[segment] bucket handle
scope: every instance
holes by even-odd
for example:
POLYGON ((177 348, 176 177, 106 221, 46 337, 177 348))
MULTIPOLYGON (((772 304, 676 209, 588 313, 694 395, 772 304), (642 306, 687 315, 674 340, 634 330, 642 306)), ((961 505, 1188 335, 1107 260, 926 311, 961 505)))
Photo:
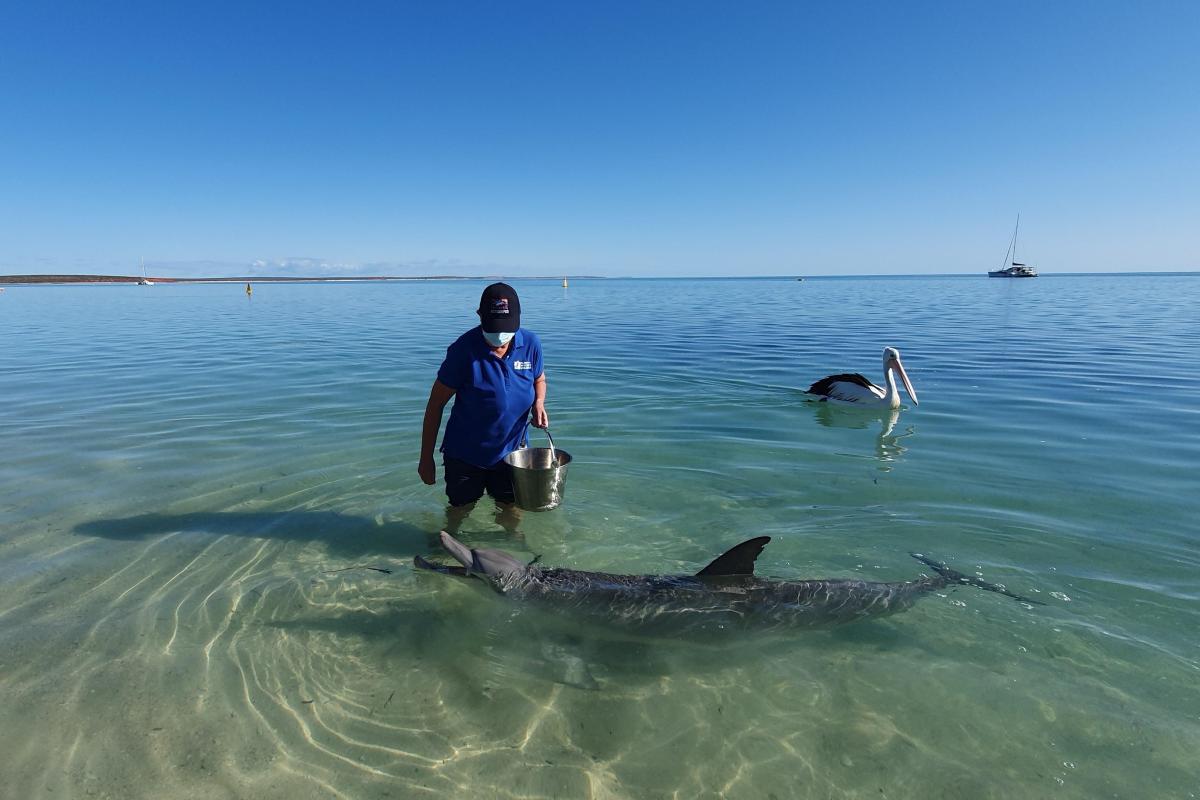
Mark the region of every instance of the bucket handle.
MULTIPOLYGON (((556 455, 556 448, 553 440, 548 427, 542 429, 549 441, 550 448, 550 457, 551 467, 557 470, 558 465, 556 455)), ((528 434, 529 428, 533 427, 528 420, 522 438, 522 446, 529 447, 528 434)))
POLYGON ((550 460, 551 466, 555 469, 557 469, 558 465, 556 454, 556 450, 553 439, 550 434, 548 426, 542 429, 548 439, 550 447, 550 460))
MULTIPOLYGON (((551 465, 557 472, 558 464, 556 454, 556 448, 548 426, 541 429, 545 434, 549 441, 550 457, 551 465)), ((532 424, 532 416, 526 420, 526 424, 521 437, 521 447, 530 447, 528 436, 529 428, 534 427, 532 424)))

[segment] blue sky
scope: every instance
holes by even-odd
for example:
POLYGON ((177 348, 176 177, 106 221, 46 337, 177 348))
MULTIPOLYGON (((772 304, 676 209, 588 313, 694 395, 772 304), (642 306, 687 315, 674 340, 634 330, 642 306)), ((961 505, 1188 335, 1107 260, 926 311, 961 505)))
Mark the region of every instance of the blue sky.
POLYGON ((154 274, 354 274, 659 275, 979 273, 1000 264, 1018 210, 1022 216, 1021 256, 1045 271, 1200 270, 1200 2, 706 3, 95 3, 6 4, 0 19, 0 272, 130 272, 143 255, 154 274))

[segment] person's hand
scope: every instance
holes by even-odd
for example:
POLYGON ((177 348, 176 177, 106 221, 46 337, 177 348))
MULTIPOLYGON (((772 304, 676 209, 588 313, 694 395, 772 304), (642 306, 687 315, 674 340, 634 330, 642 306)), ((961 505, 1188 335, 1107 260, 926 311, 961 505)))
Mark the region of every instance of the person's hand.
POLYGON ((532 415, 531 424, 535 427, 542 429, 548 428, 549 422, 548 415, 542 403, 535 403, 532 409, 532 415))
POLYGON ((434 460, 432 456, 421 456, 418 467, 418 473, 422 481, 427 485, 434 485, 436 482, 436 469, 434 460))

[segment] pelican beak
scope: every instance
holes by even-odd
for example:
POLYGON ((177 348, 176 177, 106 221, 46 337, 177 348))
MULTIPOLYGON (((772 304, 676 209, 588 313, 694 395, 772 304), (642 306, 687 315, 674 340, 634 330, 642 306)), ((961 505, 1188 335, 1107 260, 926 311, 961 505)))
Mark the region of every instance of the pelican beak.
POLYGON ((891 366, 895 369, 899 376, 907 393, 915 405, 919 405, 918 397, 914 390, 904 367, 899 359, 896 358, 892 360, 891 366))

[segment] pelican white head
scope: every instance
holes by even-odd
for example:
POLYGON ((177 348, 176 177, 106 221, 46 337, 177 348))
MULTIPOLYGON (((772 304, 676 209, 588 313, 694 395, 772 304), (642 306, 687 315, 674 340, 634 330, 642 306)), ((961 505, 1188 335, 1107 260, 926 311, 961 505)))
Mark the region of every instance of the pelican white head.
POLYGON ((919 405, 918 398, 913 388, 909 378, 901 361, 899 352, 896 348, 890 347, 885 347, 883 351, 883 365, 886 375, 888 371, 893 370, 899 375, 906 392, 912 400, 915 405, 919 405))

